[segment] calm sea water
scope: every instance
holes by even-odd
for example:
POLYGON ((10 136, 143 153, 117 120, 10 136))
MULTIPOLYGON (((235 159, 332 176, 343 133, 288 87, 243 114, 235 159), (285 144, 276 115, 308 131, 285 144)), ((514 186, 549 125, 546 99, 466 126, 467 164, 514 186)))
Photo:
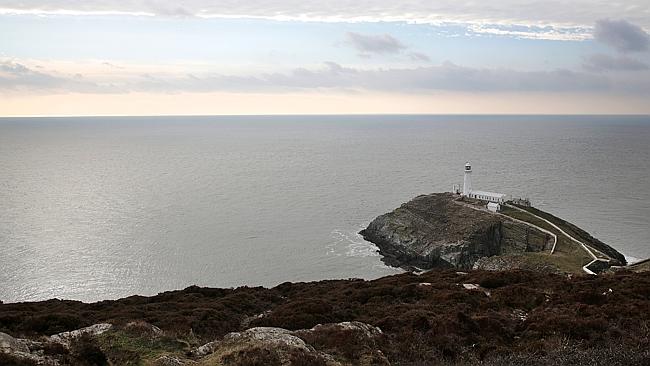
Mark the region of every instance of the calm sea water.
POLYGON ((633 258, 650 257, 650 117, 440 116, 297 116, 293 117, 201 117, 0 119, 0 299, 6 302, 60 298, 92 301, 138 294, 149 295, 194 284, 205 286, 273 285, 283 282, 355 277, 372 278, 399 272, 382 264, 373 246, 355 234, 376 216, 394 208, 418 194, 449 190, 454 183, 461 183, 465 160, 472 161, 474 188, 530 197, 536 206, 570 220, 633 258))

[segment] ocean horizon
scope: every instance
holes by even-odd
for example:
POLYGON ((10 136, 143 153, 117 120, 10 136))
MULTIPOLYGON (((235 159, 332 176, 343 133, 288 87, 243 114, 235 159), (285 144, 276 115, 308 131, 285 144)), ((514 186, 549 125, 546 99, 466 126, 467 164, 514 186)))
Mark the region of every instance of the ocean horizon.
POLYGON ((283 282, 346 278, 373 278, 401 272, 382 263, 374 245, 363 240, 357 233, 376 217, 420 194, 450 191, 453 184, 462 183, 463 164, 472 161, 474 188, 530 198, 533 205, 573 223, 625 254, 630 261, 650 257, 650 193, 646 190, 650 176, 650 116, 640 115, 287 115, 237 116, 57 117, 0 117, 0 268, 0 301, 11 302, 57 298, 91 301, 157 293, 195 285, 215 287, 272 286, 283 282))

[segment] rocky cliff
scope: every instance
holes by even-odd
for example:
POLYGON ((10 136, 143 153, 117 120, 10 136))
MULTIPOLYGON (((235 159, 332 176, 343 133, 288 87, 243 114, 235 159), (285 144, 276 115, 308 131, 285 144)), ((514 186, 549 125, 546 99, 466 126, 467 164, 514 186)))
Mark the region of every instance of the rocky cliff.
POLYGON ((377 245, 385 263, 406 268, 430 269, 435 267, 447 268, 472 269, 479 258, 550 250, 553 243, 552 236, 534 227, 502 215, 498 215, 482 210, 468 202, 460 202, 457 197, 449 192, 418 196, 391 212, 380 216, 373 220, 368 227, 360 232, 365 239, 377 245))

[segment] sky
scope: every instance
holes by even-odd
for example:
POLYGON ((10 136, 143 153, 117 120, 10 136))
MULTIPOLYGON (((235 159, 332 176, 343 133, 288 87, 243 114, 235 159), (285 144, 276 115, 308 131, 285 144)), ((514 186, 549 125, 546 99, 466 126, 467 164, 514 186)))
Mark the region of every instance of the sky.
POLYGON ((436 1, 414 0, 389 1, 371 0, 259 0, 237 1, 104 0, 22 1, 0 0, 0 116, 141 115, 422 113, 451 114, 650 114, 650 3, 646 0, 617 1, 591 0, 557 1, 502 0, 484 1, 442 0, 436 1))

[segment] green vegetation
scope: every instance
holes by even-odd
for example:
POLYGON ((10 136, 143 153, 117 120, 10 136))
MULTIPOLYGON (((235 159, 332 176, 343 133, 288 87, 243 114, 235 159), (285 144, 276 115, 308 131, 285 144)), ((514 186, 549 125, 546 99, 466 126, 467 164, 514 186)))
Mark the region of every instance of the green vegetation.
POLYGON ((167 354, 182 353, 189 350, 189 343, 169 336, 152 337, 123 330, 117 330, 105 333, 98 337, 98 343, 110 359, 115 363, 121 365, 141 365, 147 361, 152 361, 161 356, 167 354))
POLYGON ((532 252, 524 254, 534 263, 551 263, 557 267, 561 271, 572 273, 582 273, 582 267, 592 261, 593 258, 577 243, 572 240, 551 225, 535 216, 503 205, 501 213, 510 217, 527 222, 547 230, 557 235, 558 242, 557 242, 555 251, 552 255, 549 251, 534 253, 532 252))
POLYGON ((617 261, 621 264, 626 264, 624 256, 606 244, 595 238, 588 233, 573 224, 544 211, 532 207, 516 206, 518 207, 551 222, 569 235, 587 245, 594 250, 594 254, 600 258, 607 259, 612 259, 617 261))

